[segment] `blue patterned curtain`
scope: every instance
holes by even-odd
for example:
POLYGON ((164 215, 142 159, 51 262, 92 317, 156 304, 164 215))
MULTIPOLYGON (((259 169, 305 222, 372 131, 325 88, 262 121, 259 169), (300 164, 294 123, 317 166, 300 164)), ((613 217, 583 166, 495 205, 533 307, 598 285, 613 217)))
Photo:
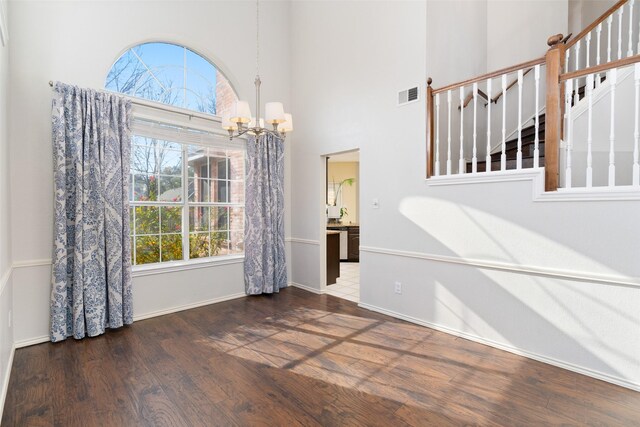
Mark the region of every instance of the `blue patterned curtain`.
POLYGON ((124 97, 56 83, 52 108, 52 133, 55 189, 54 198, 54 238, 51 303, 50 308, 51 321, 50 338, 54 343, 72 336, 77 339, 102 334, 106 328, 116 328, 132 322, 131 261, 129 235, 129 206, 130 128, 131 103, 124 97))
POLYGON ((245 290, 248 295, 279 292, 279 289, 287 286, 284 235, 284 141, 272 135, 262 135, 258 139, 252 138, 247 141, 246 167, 247 171, 246 183, 245 234, 245 258, 244 262, 245 290))

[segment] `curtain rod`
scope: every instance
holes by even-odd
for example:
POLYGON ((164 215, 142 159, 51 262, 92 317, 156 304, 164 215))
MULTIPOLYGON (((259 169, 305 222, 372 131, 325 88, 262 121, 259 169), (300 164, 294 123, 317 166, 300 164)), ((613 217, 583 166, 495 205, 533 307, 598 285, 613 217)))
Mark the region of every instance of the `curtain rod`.
MULTIPOLYGON (((134 104, 140 106, 157 109, 162 111, 180 114, 189 117, 189 121, 190 120, 195 117, 203 120, 215 122, 219 122, 216 118, 208 117, 203 113, 201 114, 195 114, 190 112, 182 111, 178 109, 167 108, 167 107, 158 105, 154 105, 154 101, 150 101, 129 96, 125 94, 110 91, 106 90, 105 92, 112 93, 122 96, 130 100, 134 104)), ((48 82, 50 87, 54 87, 54 82, 51 80, 48 82)))

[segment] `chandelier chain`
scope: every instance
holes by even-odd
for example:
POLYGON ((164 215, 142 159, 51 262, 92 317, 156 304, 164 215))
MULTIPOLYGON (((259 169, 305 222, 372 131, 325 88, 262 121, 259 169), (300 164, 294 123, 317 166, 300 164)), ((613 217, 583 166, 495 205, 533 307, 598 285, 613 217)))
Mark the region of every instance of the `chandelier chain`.
POLYGON ((259 46, 259 0, 256 0, 256 75, 259 75, 259 57, 260 53, 259 46))

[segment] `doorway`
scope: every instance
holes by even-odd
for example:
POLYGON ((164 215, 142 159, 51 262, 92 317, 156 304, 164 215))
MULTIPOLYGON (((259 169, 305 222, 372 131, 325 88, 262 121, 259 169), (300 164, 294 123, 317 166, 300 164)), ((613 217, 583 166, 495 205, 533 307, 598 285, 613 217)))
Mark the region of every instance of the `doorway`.
POLYGON ((358 149, 324 156, 324 166, 325 186, 324 199, 325 213, 322 226, 322 234, 326 235, 324 272, 326 272, 325 293, 332 296, 358 303, 360 295, 360 270, 359 257, 360 235, 360 160, 358 149))

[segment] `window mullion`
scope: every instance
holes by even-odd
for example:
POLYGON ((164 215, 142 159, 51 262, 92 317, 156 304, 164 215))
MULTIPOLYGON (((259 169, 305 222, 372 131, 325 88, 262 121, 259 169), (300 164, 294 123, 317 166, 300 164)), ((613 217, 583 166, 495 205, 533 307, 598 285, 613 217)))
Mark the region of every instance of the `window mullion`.
POLYGON ((188 177, 188 145, 183 143, 182 146, 182 164, 183 174, 182 197, 182 231, 183 253, 183 260, 189 260, 190 256, 189 251, 189 219, 188 196, 189 198, 188 190, 189 186, 188 177))

